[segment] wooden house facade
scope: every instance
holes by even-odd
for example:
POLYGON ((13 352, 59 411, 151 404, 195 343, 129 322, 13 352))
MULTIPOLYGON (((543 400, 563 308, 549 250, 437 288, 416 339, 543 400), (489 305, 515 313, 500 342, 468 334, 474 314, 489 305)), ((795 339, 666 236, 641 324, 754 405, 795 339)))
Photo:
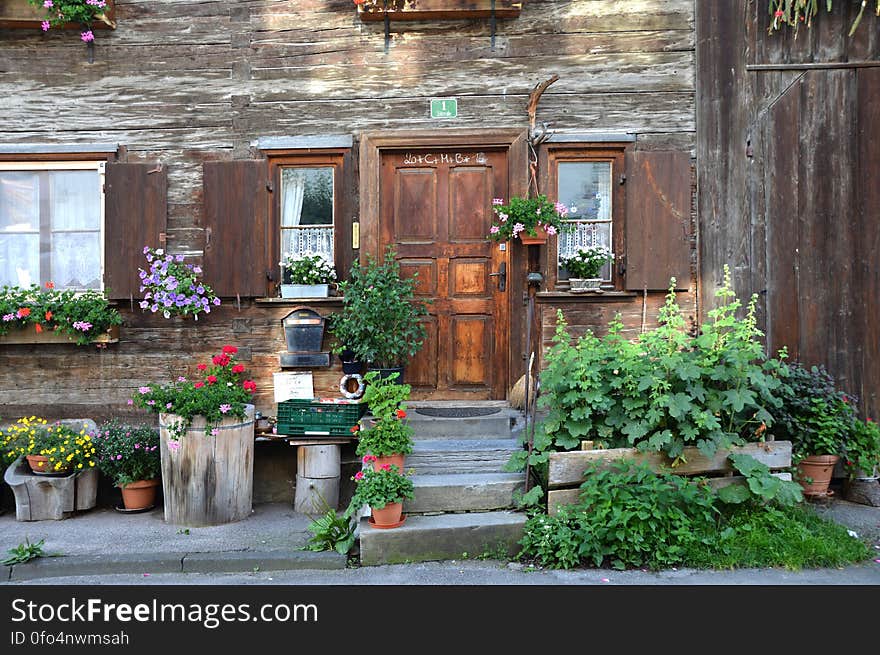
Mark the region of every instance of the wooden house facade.
MULTIPOLYGON (((490 2, 452 0, 413 20, 367 20, 350 0, 173 2, 116 0, 112 5, 115 29, 96 30, 93 44, 86 47, 72 30, 41 31, 34 22, 0 29, 0 76, 5 108, 0 133, 0 160, 10 171, 84 161, 101 163, 103 224, 100 247, 102 282, 125 316, 119 343, 104 349, 41 344, 1 347, 0 397, 3 417, 134 415, 126 401, 139 386, 189 370, 230 342, 257 381, 256 407, 269 417, 275 413, 272 380, 286 346, 280 320, 296 307, 310 307, 325 316, 341 308, 341 299, 287 300, 277 294, 282 239, 322 239, 342 279, 351 265, 394 244, 404 272, 419 271, 419 294, 432 301, 426 344, 406 370, 417 399, 503 399, 524 370, 527 355, 549 340, 560 307, 575 330, 600 330, 619 311, 630 331, 652 323, 673 274, 689 315, 696 316, 694 2, 656 0, 629 14, 610 0, 499 2, 493 19, 490 2), (532 170, 541 192, 574 206, 580 238, 608 244, 617 256, 600 295, 572 294, 556 263, 562 242, 540 247, 490 243, 491 199, 527 194, 532 170), (143 246, 161 247, 203 267, 205 280, 222 298, 222 305, 199 321, 166 318, 140 309, 138 269, 145 267, 143 246), (327 175, 331 209, 321 229, 286 232, 285 203, 297 173, 327 175), (535 133, 530 132, 527 105, 533 88, 558 75, 539 100, 535 133), (431 100, 457 100, 456 117, 431 117, 431 100), (541 272, 532 324, 528 325, 529 271, 541 272)), ((316 395, 339 395, 340 364, 335 357, 331 366, 312 370, 316 395)))

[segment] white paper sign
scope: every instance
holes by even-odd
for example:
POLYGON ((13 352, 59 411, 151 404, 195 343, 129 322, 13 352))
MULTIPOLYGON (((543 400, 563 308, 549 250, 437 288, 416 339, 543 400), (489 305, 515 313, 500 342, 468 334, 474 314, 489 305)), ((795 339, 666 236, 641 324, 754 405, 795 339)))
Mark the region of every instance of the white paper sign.
POLYGON ((313 379, 312 372, 282 372, 273 374, 274 394, 276 404, 277 403, 293 399, 310 399, 314 398, 313 379))

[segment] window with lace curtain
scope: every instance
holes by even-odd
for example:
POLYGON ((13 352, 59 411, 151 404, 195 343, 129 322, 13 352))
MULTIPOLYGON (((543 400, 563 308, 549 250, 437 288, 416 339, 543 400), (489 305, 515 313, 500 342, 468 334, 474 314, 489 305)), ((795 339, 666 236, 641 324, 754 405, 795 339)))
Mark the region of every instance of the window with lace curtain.
POLYGON ((334 166, 283 166, 280 171, 281 183, 281 262, 289 256, 298 257, 319 255, 330 264, 334 265, 334 166))
POLYGON ((104 162, 87 161, 51 162, 20 162, 0 162, 0 285, 22 286, 54 284, 55 288, 81 290, 103 290, 104 162))

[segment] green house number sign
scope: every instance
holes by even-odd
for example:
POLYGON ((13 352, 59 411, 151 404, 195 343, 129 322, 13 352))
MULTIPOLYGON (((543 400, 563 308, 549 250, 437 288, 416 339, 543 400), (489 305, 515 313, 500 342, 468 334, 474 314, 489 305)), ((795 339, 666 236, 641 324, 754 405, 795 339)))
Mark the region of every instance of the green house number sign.
POLYGON ((457 99, 453 98, 438 98, 430 100, 430 111, 432 119, 446 119, 457 118, 457 99))

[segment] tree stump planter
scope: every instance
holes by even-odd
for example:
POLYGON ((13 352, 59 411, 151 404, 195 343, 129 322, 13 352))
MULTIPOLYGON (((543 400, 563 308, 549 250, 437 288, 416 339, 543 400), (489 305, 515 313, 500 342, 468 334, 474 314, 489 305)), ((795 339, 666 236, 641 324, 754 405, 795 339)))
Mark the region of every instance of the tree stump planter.
POLYGON ((217 525, 238 521, 248 517, 252 510, 255 405, 249 404, 246 408, 246 419, 231 418, 223 420, 217 427, 217 436, 205 435, 205 419, 197 416, 175 449, 169 448, 170 426, 181 418, 172 414, 160 413, 160 445, 165 521, 171 524, 195 527, 217 525))
POLYGON ((63 520, 77 511, 87 510, 95 507, 98 483, 98 472, 95 467, 62 476, 49 476, 33 474, 23 457, 19 457, 5 471, 4 480, 12 488, 15 498, 17 521, 63 520))
POLYGON ((306 514, 322 513, 328 509, 337 509, 339 501, 339 489, 341 465, 341 450, 339 445, 327 444, 328 445, 298 446, 297 473, 294 504, 295 511, 306 514))

